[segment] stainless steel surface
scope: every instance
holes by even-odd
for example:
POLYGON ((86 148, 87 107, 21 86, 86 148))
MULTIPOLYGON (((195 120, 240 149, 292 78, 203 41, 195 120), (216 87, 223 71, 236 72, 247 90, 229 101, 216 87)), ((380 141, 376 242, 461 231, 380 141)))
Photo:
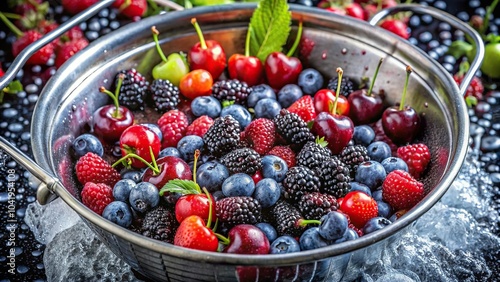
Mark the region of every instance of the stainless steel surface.
POLYGON ((319 249, 283 255, 245 255, 214 253, 186 249, 147 238, 111 223, 91 211, 79 201, 80 186, 74 178, 69 148, 72 140, 85 129, 93 111, 108 102, 107 97, 97 90, 101 85, 111 87, 115 74, 120 70, 133 67, 148 75, 152 66, 160 61, 150 35, 150 27, 154 25, 160 32, 160 42, 165 53, 184 51, 199 40, 189 21, 194 16, 203 27, 206 38, 218 40, 229 54, 243 51, 246 31, 255 4, 235 4, 233 5, 202 7, 148 18, 126 26, 94 42, 69 60, 52 78, 45 87, 34 111, 31 131, 33 153, 38 164, 58 177, 63 185, 53 185, 53 192, 73 208, 112 250, 138 271, 152 279, 175 281, 197 280, 202 281, 234 281, 240 267, 259 266, 260 281, 267 280, 266 271, 275 271, 280 269, 297 270, 297 275, 305 280, 340 279, 349 261, 359 261, 365 252, 378 253, 407 227, 436 203, 447 190, 458 173, 467 152, 469 122, 465 104, 458 87, 449 73, 438 63, 409 43, 386 31, 363 22, 316 9, 291 5, 294 27, 300 18, 304 21, 304 36, 316 44, 313 50, 303 61, 306 65, 315 67, 327 78, 334 76, 336 67, 343 67, 345 75, 355 78, 371 76, 379 59, 384 58, 375 90, 384 89, 389 104, 398 102, 403 88, 406 64, 415 69, 410 81, 408 102, 425 118, 426 132, 417 138, 431 147, 432 159, 429 172, 423 181, 428 193, 424 199, 403 217, 388 227, 355 240, 319 249))
POLYGON ((440 21, 448 23, 454 28, 462 31, 471 39, 472 39, 476 48, 476 53, 473 61, 472 61, 469 69, 465 75, 460 85, 460 93, 464 96, 468 87, 481 65, 485 51, 484 43, 480 35, 468 24, 458 19, 452 15, 441 10, 431 7, 426 7, 415 4, 402 4, 382 10, 372 17, 369 22, 371 25, 376 26, 381 20, 390 15, 400 12, 408 11, 431 15, 431 16, 440 21))
POLYGON ((2 89, 8 85, 15 77, 17 73, 24 65, 30 57, 40 49, 60 36, 73 27, 88 19, 98 12, 102 9, 112 4, 115 0, 102 0, 78 14, 62 24, 57 28, 46 34, 42 38, 27 46, 14 60, 3 76, 0 79, 0 89, 2 89))

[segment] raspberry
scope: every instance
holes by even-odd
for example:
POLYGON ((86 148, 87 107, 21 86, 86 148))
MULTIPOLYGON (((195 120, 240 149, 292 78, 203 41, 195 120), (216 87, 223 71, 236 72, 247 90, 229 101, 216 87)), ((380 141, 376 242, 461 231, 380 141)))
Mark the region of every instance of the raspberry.
POLYGON ((252 121, 245 129, 244 134, 244 140, 248 142, 249 147, 255 150, 258 154, 264 155, 274 146, 275 138, 275 127, 274 122, 270 120, 265 118, 259 118, 252 121))
POLYGON ((212 125, 213 125, 214 121, 211 117, 204 115, 199 117, 195 120, 187 127, 186 131, 186 135, 196 135, 201 137, 205 136, 204 135, 212 125))
POLYGON ((212 87, 212 96, 219 100, 221 103, 225 101, 233 101, 237 104, 246 105, 246 100, 251 91, 251 87, 248 87, 247 83, 240 81, 236 79, 231 80, 224 80, 215 82, 212 87))
POLYGON ((382 190, 383 200, 396 210, 409 209, 416 205, 421 200, 422 200, 425 194, 423 183, 416 180, 407 172, 402 170, 396 170, 389 173, 383 183, 382 190))
POLYGON ((403 146, 397 149, 397 153, 398 157, 404 160, 408 166, 409 172, 415 179, 419 179, 422 175, 425 170, 426 169, 431 157, 429 149, 425 144, 421 143, 417 144, 412 144, 405 146, 403 146))
POLYGON ((96 154, 90 152, 87 153, 78 160, 75 167, 76 175, 80 183, 84 185, 88 182, 99 183, 103 183, 113 187, 121 178, 120 174, 108 163, 106 161, 96 154))
POLYGON ((81 192, 81 197, 82 203, 96 213, 102 215, 103 210, 107 205, 113 201, 113 189, 109 186, 103 183, 99 183, 87 182, 81 192))
POLYGON ((287 163, 288 169, 295 166, 296 164, 296 157, 294 151, 288 146, 274 146, 268 153, 268 155, 274 155, 279 157, 285 161, 287 163))
POLYGON ((163 135, 162 144, 162 148, 171 147, 177 147, 177 144, 182 137, 184 137, 189 123, 187 118, 185 114, 178 110, 170 110, 162 115, 157 122, 163 135))
POLYGON ((221 158, 220 161, 222 164, 226 166, 231 173, 244 173, 252 175, 261 169, 261 160, 260 156, 257 152, 252 149, 248 148, 241 148, 230 152, 221 158))
POLYGON ((304 95, 304 96, 300 98, 287 108, 289 112, 297 114, 300 117, 306 122, 308 122, 312 120, 316 117, 316 113, 312 97, 309 95, 304 95))
POLYGON ((119 90, 119 96, 118 96, 120 104, 132 110, 143 109, 144 105, 144 98, 147 92, 149 85, 149 83, 144 76, 134 69, 129 69, 127 70, 123 70, 118 73, 115 79, 115 86, 117 86, 120 74, 124 74, 124 78, 121 86, 119 90))
POLYGON ((156 79, 152 83, 149 89, 150 94, 155 106, 155 110, 159 112, 165 112, 176 108, 180 101, 179 94, 180 94, 178 86, 173 85, 169 80, 156 79))
MULTIPOLYGON (((469 85, 468 85, 464 98, 466 98, 470 96, 474 97, 479 100, 482 100, 483 98, 484 87, 480 78, 476 76, 474 76, 474 77, 469 85)), ((463 79, 463 75, 456 74, 453 77, 458 86, 459 85, 460 85, 463 79)))
POLYGON ((224 117, 220 117, 215 120, 213 124, 206 133, 203 138, 206 146, 208 150, 212 155, 217 156, 221 156, 237 148, 240 142, 240 127, 238 122, 232 116, 228 115, 224 117))
POLYGON ((240 224, 255 224, 261 221, 261 206, 259 202, 255 199, 251 197, 243 196, 238 196, 236 197, 230 197, 224 198, 216 202, 217 217, 221 222, 232 226, 240 224))

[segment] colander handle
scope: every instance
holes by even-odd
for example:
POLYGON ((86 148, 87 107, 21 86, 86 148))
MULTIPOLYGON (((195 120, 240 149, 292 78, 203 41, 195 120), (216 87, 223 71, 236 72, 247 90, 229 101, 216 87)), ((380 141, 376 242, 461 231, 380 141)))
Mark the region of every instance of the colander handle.
POLYGON ((368 22, 373 26, 375 26, 386 17, 395 13, 407 11, 430 15, 436 19, 449 24, 454 28, 463 32, 472 39, 476 47, 476 53, 468 71, 464 76, 459 88, 462 95, 466 93, 467 88, 474 77, 475 73, 479 70, 484 57, 485 49, 483 41, 479 33, 470 26, 452 15, 441 10, 431 7, 415 4, 402 4, 382 10, 373 16, 368 22))
POLYGON ((104 8, 112 4, 116 0, 101 0, 87 9, 76 15, 62 24, 57 28, 48 33, 38 40, 27 46, 14 60, 3 76, 0 79, 0 89, 5 88, 15 77, 18 72, 24 65, 29 58, 40 49, 62 35, 73 27, 88 19, 104 8))
POLYGON ((0 168, 4 168, 6 164, 7 155, 9 155, 18 163, 24 167, 34 176, 42 182, 38 188, 37 193, 37 200, 42 204, 46 204, 57 198, 56 194, 52 192, 59 188, 65 189, 58 179, 49 172, 42 168, 38 164, 25 154, 5 139, 0 136, 0 168))

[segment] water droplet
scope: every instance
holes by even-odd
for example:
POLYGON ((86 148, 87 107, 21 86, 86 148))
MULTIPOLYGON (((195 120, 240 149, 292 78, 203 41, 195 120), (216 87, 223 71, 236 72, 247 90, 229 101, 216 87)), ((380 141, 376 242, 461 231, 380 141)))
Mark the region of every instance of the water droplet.
POLYGON ((366 53, 366 50, 362 50, 361 53, 362 55, 366 55, 367 51, 366 53))
POLYGON ((341 52, 343 55, 347 54, 347 49, 345 48, 344 47, 341 51, 341 52))
POLYGON ((424 107, 428 108, 429 105, 428 102, 425 102, 424 105, 424 107))
POLYGON ((321 57, 324 61, 327 57, 327 55, 326 51, 324 51, 321 56, 321 57))
POLYGON ((21 274, 27 273, 29 271, 29 267, 28 267, 24 265, 19 265, 17 268, 17 272, 21 274))

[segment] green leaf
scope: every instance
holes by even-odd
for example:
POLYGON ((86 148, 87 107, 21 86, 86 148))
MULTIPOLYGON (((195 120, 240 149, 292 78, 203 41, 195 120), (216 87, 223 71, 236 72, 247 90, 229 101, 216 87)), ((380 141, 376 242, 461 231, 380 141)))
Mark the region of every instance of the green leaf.
POLYGON ((496 43, 500 42, 500 36, 498 35, 496 35, 492 33, 491 33, 486 36, 486 41, 490 43, 496 43))
POLYGON ((473 46, 470 44, 466 42, 462 41, 454 41, 450 46, 447 53, 451 55, 457 59, 467 54, 467 52, 468 52, 473 49, 473 46))
POLYGON ((263 0, 259 2, 257 9, 254 12, 250 21, 249 29, 251 33, 250 48, 250 55, 257 57, 264 63, 268 55, 273 52, 278 52, 282 50, 282 46, 286 44, 291 28, 291 12, 287 9, 289 8, 286 0, 263 0))
POLYGON ((159 193, 161 197, 165 192, 178 193, 185 195, 188 194, 200 194, 201 190, 198 184, 191 180, 173 179, 166 183, 161 189, 159 193))
POLYGON ((15 81, 10 82, 8 86, 3 89, 3 92, 10 94, 15 94, 19 92, 23 91, 23 86, 19 80, 15 80, 15 81))
POLYGON ((467 96, 465 99, 465 101, 468 107, 471 108, 476 105, 477 105, 478 101, 476 97, 472 96, 467 96))
POLYGON ((315 143, 319 145, 324 148, 328 145, 328 141, 325 140, 324 136, 320 138, 321 137, 317 136, 316 139, 315 143))

